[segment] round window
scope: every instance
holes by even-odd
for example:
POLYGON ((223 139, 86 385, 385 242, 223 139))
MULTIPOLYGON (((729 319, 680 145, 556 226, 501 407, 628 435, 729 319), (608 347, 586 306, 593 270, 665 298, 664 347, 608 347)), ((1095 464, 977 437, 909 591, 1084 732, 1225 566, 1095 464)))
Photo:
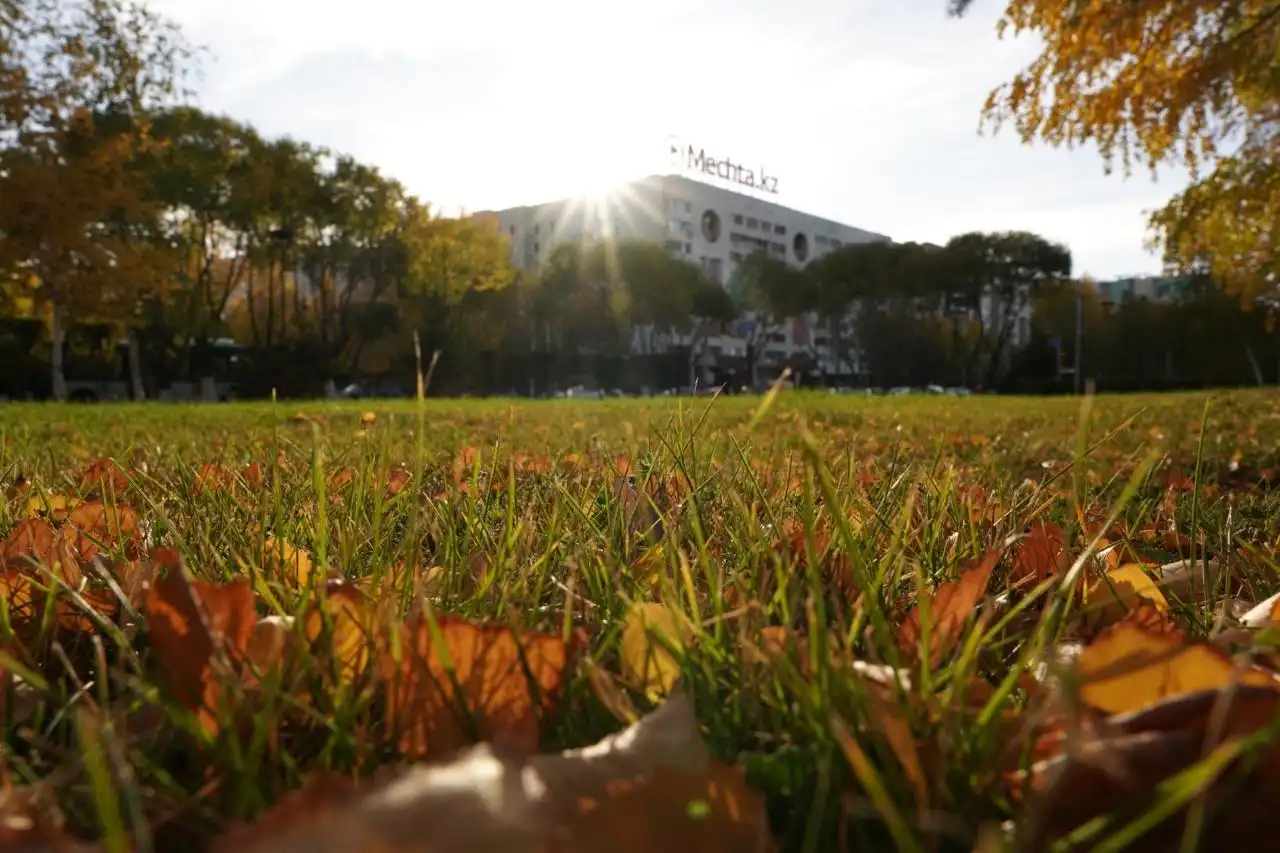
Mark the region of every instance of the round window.
POLYGON ((702 234, 705 240, 710 243, 716 243, 720 235, 721 227, 720 217, 715 211, 708 209, 703 214, 701 220, 701 228, 702 234))
POLYGON ((806 261, 809 253, 809 247, 806 235, 802 233, 795 233, 793 240, 793 252, 796 259, 801 262, 806 261))

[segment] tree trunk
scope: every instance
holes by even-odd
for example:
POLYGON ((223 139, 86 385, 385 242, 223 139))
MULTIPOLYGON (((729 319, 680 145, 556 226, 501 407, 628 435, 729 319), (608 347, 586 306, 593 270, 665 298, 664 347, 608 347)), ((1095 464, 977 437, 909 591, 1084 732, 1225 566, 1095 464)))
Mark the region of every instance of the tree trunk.
POLYGON ((135 331, 130 329, 127 336, 127 351, 132 397, 134 401, 141 401, 145 399, 145 393, 141 371, 138 339, 135 331))
POLYGON ((56 300, 51 305, 52 332, 51 337, 52 350, 51 357, 51 388, 53 399, 58 402, 65 402, 68 397, 67 388, 64 371, 64 354, 66 331, 64 321, 63 310, 56 300))

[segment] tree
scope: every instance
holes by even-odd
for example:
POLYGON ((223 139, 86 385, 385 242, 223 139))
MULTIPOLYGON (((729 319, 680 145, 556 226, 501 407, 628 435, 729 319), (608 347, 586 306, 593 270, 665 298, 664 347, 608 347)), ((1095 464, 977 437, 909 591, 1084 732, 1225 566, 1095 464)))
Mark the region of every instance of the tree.
POLYGON ((50 313, 52 348, 52 385, 55 399, 67 398, 61 357, 69 315, 91 313, 126 321, 136 313, 140 297, 164 284, 173 260, 153 239, 158 212, 148 197, 139 159, 149 145, 146 127, 148 114, 177 96, 187 51, 171 26, 145 9, 119 0, 89 0, 72 6, 51 0, 11 0, 3 6, 4 43, 0 45, 0 79, 7 84, 0 101, 0 268, 28 279, 33 298, 50 313))
POLYGON ((937 276, 935 286, 943 296, 946 309, 955 318, 964 309, 977 325, 977 347, 974 352, 975 366, 981 365, 985 387, 992 387, 1003 369, 1019 323, 1029 315, 1030 304, 1038 289, 1046 283, 1070 276, 1072 263, 1070 252, 1066 247, 1030 233, 1014 231, 994 233, 973 232, 952 238, 938 255, 930 257, 929 274, 937 276))
POLYGON ((736 315, 743 319, 742 333, 745 343, 744 371, 747 384, 755 384, 757 367, 763 345, 776 330, 780 319, 789 315, 800 303, 795 294, 806 289, 806 280, 803 272, 760 249, 746 256, 735 269, 729 281, 728 290, 734 304, 736 315))
POLYGON ((199 379, 205 398, 214 396, 210 342, 225 331, 227 306, 234 292, 248 282, 253 221, 261 200, 254 196, 253 168, 266 144, 250 126, 186 106, 160 112, 151 119, 151 136, 157 143, 148 159, 152 199, 163 208, 166 239, 178 255, 174 287, 166 303, 171 321, 164 324, 180 331, 180 347, 185 353, 190 343, 191 373, 199 379))
MULTIPOLYGON (((997 127, 1010 122, 1025 142, 1038 138, 1058 147, 1096 143, 1109 171, 1118 160, 1126 173, 1138 162, 1151 167, 1182 162, 1190 169, 1194 183, 1149 220, 1171 269, 1211 272, 1227 289, 1248 299, 1280 289, 1280 266, 1275 249, 1280 231, 1280 76, 1275 45, 1280 41, 1280 7, 1272 0, 1201 2, 1194 0, 1138 0, 1082 3, 1075 0, 1010 0, 997 32, 1032 33, 1043 41, 1042 53, 1025 69, 988 97, 983 116, 997 127)), ((971 0, 950 0, 952 14, 962 14, 971 0)))
POLYGON ((473 355, 464 342, 466 311, 462 303, 475 294, 504 290, 515 281, 515 272, 510 263, 510 245, 494 219, 483 217, 433 217, 428 207, 414 199, 407 199, 394 238, 403 268, 398 297, 406 307, 411 307, 425 347, 442 350, 446 358, 456 362, 473 355))

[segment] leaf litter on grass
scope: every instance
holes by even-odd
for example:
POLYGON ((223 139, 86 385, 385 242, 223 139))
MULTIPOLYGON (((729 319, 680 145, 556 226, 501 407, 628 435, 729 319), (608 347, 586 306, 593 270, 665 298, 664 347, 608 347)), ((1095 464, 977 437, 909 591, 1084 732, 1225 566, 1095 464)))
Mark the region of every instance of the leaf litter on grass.
MULTIPOLYGON (((645 443, 584 411, 558 439, 554 420, 537 420, 522 433, 466 410, 441 410, 439 445, 390 446, 396 417, 308 416, 316 441, 354 441, 341 425, 364 419, 368 432, 353 448, 291 445, 288 435, 235 432, 211 462, 154 441, 147 457, 114 444, 58 470, 18 445, 23 473, 6 491, 0 648, 6 728, 4 832, 47 848, 115 826, 157 849, 189 838, 217 849, 800 849, 857 843, 870 848, 967 849, 1007 820, 1023 850, 1054 843, 1154 850, 1192 835, 1254 842, 1271 831, 1277 695, 1275 618, 1277 518, 1263 486, 1198 487, 1193 475, 1153 475, 1130 460, 1153 426, 1115 434, 1072 462, 1041 465, 1051 452, 1068 459, 1073 433, 1010 401, 968 426, 931 424, 868 401, 866 410, 780 394, 761 415, 718 400, 703 423, 673 419, 645 443), (794 453, 802 421, 823 422, 816 456, 794 453)), ((1160 433, 1165 453, 1179 441, 1169 419, 1160 433)), ((1268 466, 1259 429, 1248 452, 1268 466)))

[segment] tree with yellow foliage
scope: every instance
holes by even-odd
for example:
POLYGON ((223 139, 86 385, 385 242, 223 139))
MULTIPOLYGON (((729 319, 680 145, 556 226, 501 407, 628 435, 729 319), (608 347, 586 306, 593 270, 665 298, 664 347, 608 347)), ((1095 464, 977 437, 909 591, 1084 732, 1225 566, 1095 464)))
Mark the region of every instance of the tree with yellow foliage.
MULTIPOLYGON (((1169 266, 1177 269, 1206 271, 1247 300, 1273 294, 1280 285, 1280 270, 1275 251, 1280 229, 1280 3, 1265 0, 1010 0, 998 28, 999 34, 1031 34, 1043 40, 1043 50, 1031 64, 989 96, 983 118, 996 126, 1011 123, 1024 141, 1039 139, 1057 147, 1097 143, 1109 170, 1117 161, 1127 173, 1134 165, 1182 164, 1190 169, 1194 183, 1150 219, 1169 266)), ((972 0, 950 0, 950 12, 962 14, 972 0)))
POLYGON ((87 0, 70 4, 56 0, 6 0, 0 12, 6 26, 0 50, 0 79, 6 87, 0 101, 0 271, 25 283, 37 305, 49 315, 53 347, 52 386, 55 399, 66 399, 62 352, 68 319, 87 312, 125 322, 137 311, 140 299, 163 286, 173 273, 173 257, 156 238, 159 207, 152 203, 142 156, 149 144, 147 112, 175 97, 187 51, 170 26, 140 6, 120 0, 87 0))

